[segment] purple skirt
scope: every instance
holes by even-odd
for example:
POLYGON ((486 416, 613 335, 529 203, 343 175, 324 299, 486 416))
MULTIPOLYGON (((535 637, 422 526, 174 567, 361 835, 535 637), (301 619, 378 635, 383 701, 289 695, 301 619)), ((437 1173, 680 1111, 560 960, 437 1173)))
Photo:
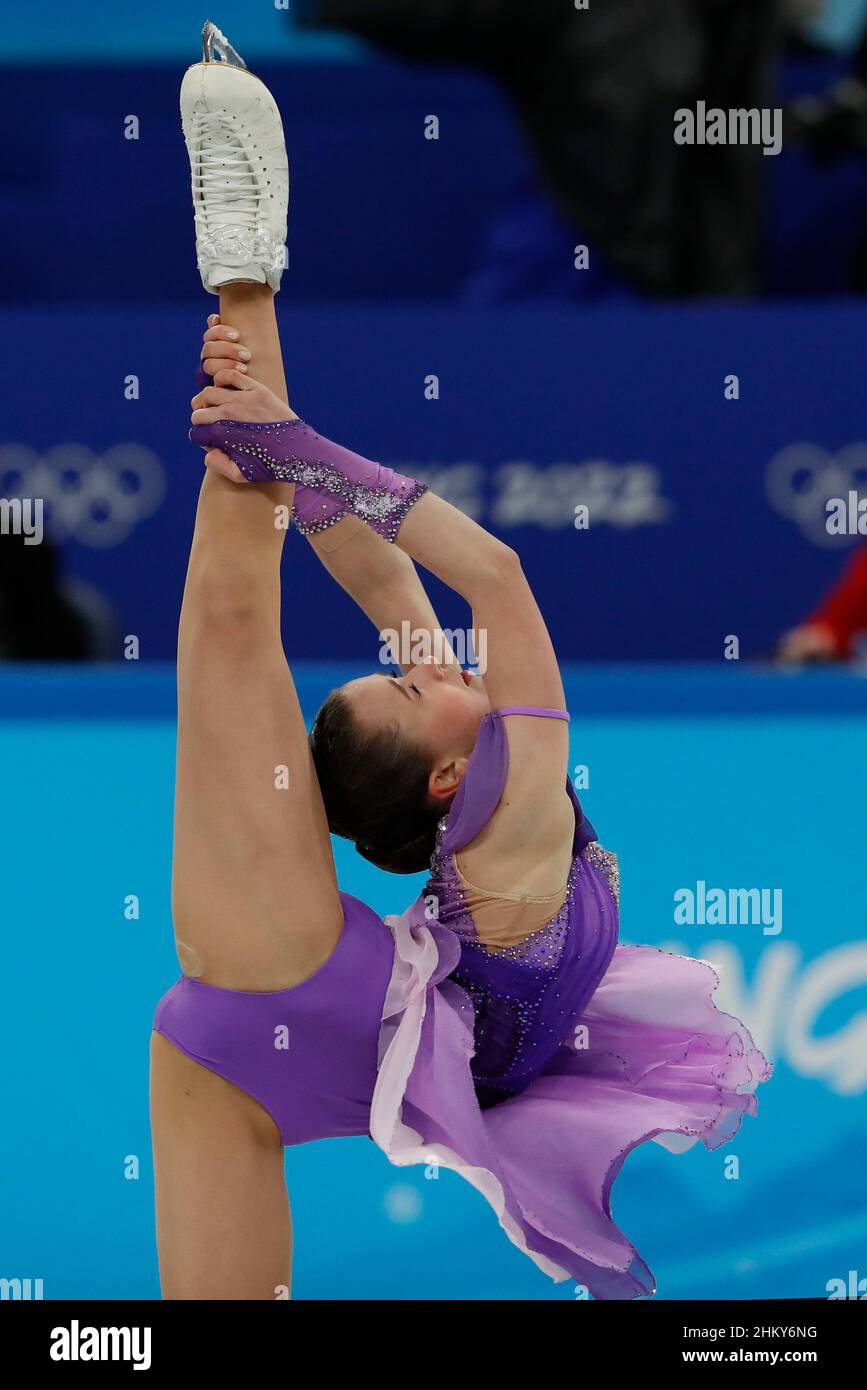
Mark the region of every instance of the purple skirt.
POLYGON ((258 995, 216 988, 183 978, 159 1001, 154 1027, 188 1055, 250 1093, 272 1114, 285 1144, 368 1132, 393 1164, 439 1164, 459 1173, 486 1198, 510 1240, 556 1282, 571 1278, 597 1298, 626 1299, 654 1293, 654 1280, 646 1264, 611 1217, 611 1187, 628 1152, 651 1138, 677 1153, 699 1140, 710 1150, 734 1136, 744 1114, 756 1114, 755 1088, 771 1071, 743 1024, 713 1005, 718 978, 708 964, 646 946, 618 946, 600 984, 542 1073, 519 1094, 482 1111, 471 1074, 474 1018, 470 997, 450 977, 460 958, 460 941, 449 928, 426 920, 422 898, 401 916, 383 920, 358 900, 344 894, 344 931, 326 965, 296 988, 258 995))
POLYGON ((611 1217, 611 1188, 625 1158, 638 1144, 652 1139, 677 1154, 699 1141, 710 1151, 734 1136, 744 1115, 757 1113, 756 1088, 772 1071, 742 1022, 716 1008, 712 997, 720 980, 708 963, 646 946, 619 946, 569 1041, 553 1055, 543 1074, 518 1095, 484 1111, 478 1105, 469 1068, 473 1049, 473 1010, 467 994, 448 977, 456 965, 459 945, 449 929, 425 921, 422 902, 400 917, 385 918, 395 938, 395 963, 385 1003, 370 1121, 371 1135, 393 1164, 438 1163, 463 1175, 491 1204, 507 1237, 556 1282, 571 1278, 599 1299, 630 1299, 655 1292, 653 1273, 611 1217))

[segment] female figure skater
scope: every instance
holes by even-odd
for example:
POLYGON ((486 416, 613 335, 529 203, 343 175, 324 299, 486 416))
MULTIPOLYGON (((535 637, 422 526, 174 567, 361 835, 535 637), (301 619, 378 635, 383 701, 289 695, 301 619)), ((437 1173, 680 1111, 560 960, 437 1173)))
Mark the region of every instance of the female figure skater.
POLYGON ((288 190, 282 132, 274 99, 209 25, 204 60, 183 79, 182 108, 192 167, 199 264, 205 286, 220 293, 220 313, 205 334, 202 380, 214 380, 193 399, 191 438, 207 450, 179 631, 177 777, 173 901, 181 979, 158 1004, 152 1048, 152 1099, 158 1234, 163 1292, 169 1298, 274 1298, 290 1286, 291 1238, 281 1147, 310 1139, 368 1132, 394 1163, 435 1162, 456 1169, 487 1197, 509 1238, 555 1280, 572 1277, 600 1298, 628 1298, 654 1292, 653 1275, 610 1216, 610 1187, 627 1152, 649 1137, 681 1150, 699 1139, 710 1149, 731 1137, 770 1069, 741 1022, 715 1009, 711 967, 647 947, 617 947, 617 863, 599 847, 568 780, 567 715, 557 661, 516 554, 419 484, 330 443, 289 409, 273 305, 288 190), (352 682, 328 698, 309 741, 280 640, 280 559, 288 509, 330 570, 380 628, 438 626, 412 561, 429 569, 469 601, 490 653, 484 682, 446 661, 352 682), (430 884, 403 916, 383 920, 336 884, 325 805, 333 827, 385 868, 418 869, 432 849, 430 884))

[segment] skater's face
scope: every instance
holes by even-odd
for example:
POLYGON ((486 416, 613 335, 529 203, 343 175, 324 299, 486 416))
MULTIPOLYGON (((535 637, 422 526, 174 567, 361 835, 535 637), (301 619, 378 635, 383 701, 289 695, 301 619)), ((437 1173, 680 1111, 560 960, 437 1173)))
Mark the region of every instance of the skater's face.
POLYGON ((480 723, 491 708, 482 679, 469 674, 453 663, 439 663, 429 660, 413 667, 400 677, 377 674, 347 683, 342 690, 359 724, 366 729, 397 724, 407 741, 430 750, 432 761, 432 794, 446 797, 454 791, 477 739, 480 723))

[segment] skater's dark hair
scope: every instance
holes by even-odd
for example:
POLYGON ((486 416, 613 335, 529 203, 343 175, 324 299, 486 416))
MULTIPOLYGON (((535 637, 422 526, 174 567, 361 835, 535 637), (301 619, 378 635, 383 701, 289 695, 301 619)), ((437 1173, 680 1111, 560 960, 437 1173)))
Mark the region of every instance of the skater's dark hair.
POLYGON ((434 848, 437 827, 449 804, 433 801, 428 786, 433 756, 420 745, 409 741, 395 722, 369 731, 360 727, 343 692, 339 689, 332 691, 318 712, 308 739, 331 831, 353 842, 361 855, 379 867, 395 873, 411 873, 428 869, 434 848))

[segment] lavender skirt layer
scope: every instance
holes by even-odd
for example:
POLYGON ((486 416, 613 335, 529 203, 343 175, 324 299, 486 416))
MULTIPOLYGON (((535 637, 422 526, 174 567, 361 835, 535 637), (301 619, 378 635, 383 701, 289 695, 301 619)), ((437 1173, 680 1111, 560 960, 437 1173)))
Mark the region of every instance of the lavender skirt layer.
POLYGON ((469 1067, 473 1051, 473 1010, 468 996, 450 977, 460 958, 459 939, 445 926, 425 921, 423 899, 402 916, 381 919, 357 899, 341 894, 345 910, 344 933, 322 970, 296 988, 261 995, 220 989, 182 978, 158 1004, 154 1027, 188 1055, 254 1096, 272 1114, 285 1145, 368 1132, 395 1165, 437 1162, 460 1173, 487 1198, 509 1238, 555 1281, 572 1278, 598 1298, 630 1298, 654 1292, 652 1273, 610 1217, 611 1186, 630 1149, 650 1137, 677 1151, 701 1140, 710 1150, 734 1135, 744 1113, 756 1113, 755 1087, 771 1070, 740 1021, 716 1009, 712 997, 718 979, 708 964, 648 947, 617 947, 605 975, 577 1022, 585 1026, 587 1047, 562 1046, 522 1094, 481 1111, 469 1067))
POLYGON ((477 1105, 469 1065, 473 1049, 473 1013, 467 995, 448 977, 457 961, 457 940, 447 929, 424 921, 423 907, 417 903, 402 916, 385 918, 395 942, 395 964, 386 996, 370 1125, 371 1135, 394 1164, 435 1163, 458 1172, 488 1199, 508 1237, 554 1280, 574 1279, 599 1299, 627 1299, 654 1293, 652 1272, 611 1218, 611 1187, 628 1152, 649 1138, 678 1153, 701 1141, 710 1151, 734 1136, 743 1116, 757 1112, 756 1087, 772 1070, 742 1022, 716 1008, 712 996, 720 981, 707 963, 645 946, 620 946, 581 1019, 580 1047, 562 1046, 542 1075, 519 1095, 483 1112, 477 1105))

